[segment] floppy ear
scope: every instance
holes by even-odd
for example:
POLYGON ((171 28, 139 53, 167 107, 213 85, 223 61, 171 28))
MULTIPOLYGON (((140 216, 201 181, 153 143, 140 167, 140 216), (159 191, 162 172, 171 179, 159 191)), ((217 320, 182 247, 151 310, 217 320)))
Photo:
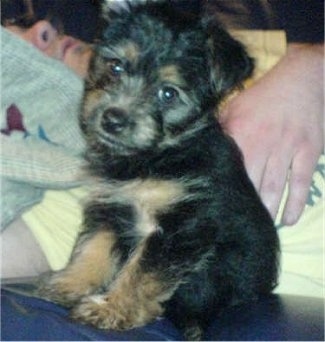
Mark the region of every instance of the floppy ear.
POLYGON ((120 13, 124 11, 131 11, 129 10, 133 7, 131 6, 136 6, 142 4, 156 2, 168 2, 165 0, 114 0, 116 1, 108 0, 101 0, 102 11, 102 15, 105 19, 109 20, 110 18, 110 13, 113 12, 120 13))
POLYGON ((129 11, 130 2, 127 0, 114 1, 110 0, 101 0, 101 6, 102 18, 105 20, 109 22, 111 18, 111 13, 119 13, 125 11, 129 11))
POLYGON ((203 24, 208 35, 208 53, 210 57, 211 82, 215 92, 221 96, 222 96, 230 92, 235 88, 241 86, 243 81, 253 74, 254 64, 253 59, 249 56, 244 47, 240 42, 235 39, 213 19, 204 19, 203 24))

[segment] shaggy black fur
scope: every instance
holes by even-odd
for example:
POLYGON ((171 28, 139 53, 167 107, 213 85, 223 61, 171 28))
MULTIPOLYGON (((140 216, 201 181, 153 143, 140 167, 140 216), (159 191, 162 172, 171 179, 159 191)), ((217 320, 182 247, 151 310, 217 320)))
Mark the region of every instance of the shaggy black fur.
POLYGON ((214 115, 221 100, 252 73, 253 63, 240 43, 235 40, 212 19, 186 15, 173 9, 169 4, 151 3, 146 5, 130 6, 129 11, 109 12, 106 17, 107 23, 91 64, 86 86, 81 125, 88 143, 87 157, 90 171, 98 178, 98 191, 85 210, 84 231, 77 245, 70 265, 51 279, 49 296, 60 302, 78 302, 81 296, 101 292, 104 303, 85 306, 83 299, 72 316, 80 320, 103 328, 124 329, 144 324, 163 312, 181 328, 188 339, 201 339, 203 331, 212 315, 226 307, 257 298, 272 291, 277 282, 278 259, 279 247, 277 234, 270 216, 260 200, 246 173, 240 151, 230 137, 223 132, 214 115), (81 257, 85 242, 91 241, 96 234, 108 230, 115 238, 113 247, 105 251, 114 259, 114 273, 82 294, 75 289, 55 289, 60 278, 64 279, 76 264, 85 264, 84 271, 97 265, 87 264, 81 257), (125 308, 116 293, 121 283, 130 290, 123 290, 133 307, 125 308), (161 307, 163 311, 147 309, 149 300, 161 307), (132 272, 129 288, 124 282, 126 272, 132 272), (144 320, 138 319, 142 311, 148 314, 144 320), (141 279, 149 277, 154 280, 144 283, 141 279), (114 313, 108 310, 113 301, 114 313), (134 318, 128 311, 135 311, 134 318))

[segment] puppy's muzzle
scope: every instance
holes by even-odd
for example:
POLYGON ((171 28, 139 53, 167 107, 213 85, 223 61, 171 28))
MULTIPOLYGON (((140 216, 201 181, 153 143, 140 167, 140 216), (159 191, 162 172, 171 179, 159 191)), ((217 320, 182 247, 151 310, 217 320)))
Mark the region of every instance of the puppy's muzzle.
POLYGON ((130 121, 127 114, 124 110, 114 107, 105 110, 102 115, 100 122, 101 127, 106 133, 111 134, 116 134, 121 133, 130 125, 130 121))

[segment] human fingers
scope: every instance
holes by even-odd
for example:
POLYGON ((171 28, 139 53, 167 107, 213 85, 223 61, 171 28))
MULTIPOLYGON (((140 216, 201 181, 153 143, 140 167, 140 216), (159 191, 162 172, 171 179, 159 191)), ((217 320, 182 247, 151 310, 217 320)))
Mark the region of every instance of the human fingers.
POLYGON ((282 223, 286 225, 292 225, 296 223, 300 217, 305 207, 312 179, 313 174, 319 157, 317 153, 312 153, 308 150, 302 150, 297 154, 293 160, 290 173, 289 182, 288 195, 282 216, 282 223))
POLYGON ((266 146, 260 146, 257 148, 253 148, 252 146, 246 147, 245 145, 241 145, 244 149, 243 156, 244 154, 244 162, 247 173, 255 188, 258 193, 260 193, 262 185, 263 177, 267 165, 268 155, 269 157, 268 151, 265 151, 264 148, 266 146))
POLYGON ((279 208, 284 191, 289 171, 292 158, 292 150, 289 144, 282 145, 276 145, 274 148, 267 161, 262 178, 260 192, 261 199, 271 215, 273 219, 275 219, 279 208))
POLYGON ((254 126, 247 122, 245 116, 233 116, 231 111, 233 106, 227 106, 222 113, 221 123, 224 130, 228 135, 232 137, 241 151, 247 173, 256 190, 259 191, 266 162, 268 158, 268 147, 264 144, 259 143, 260 139, 260 135, 256 133, 254 126))

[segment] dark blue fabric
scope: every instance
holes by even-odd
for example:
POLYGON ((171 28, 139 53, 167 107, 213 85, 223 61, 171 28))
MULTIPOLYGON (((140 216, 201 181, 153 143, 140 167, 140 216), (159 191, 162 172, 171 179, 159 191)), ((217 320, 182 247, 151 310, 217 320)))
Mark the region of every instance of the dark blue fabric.
MULTIPOLYGON (((224 312, 217 317, 211 317, 212 322, 205 335, 205 340, 227 340, 254 341, 258 340, 269 341, 273 340, 288 341, 292 340, 299 341, 324 341, 324 301, 320 299, 290 296, 280 296, 272 295, 255 302, 233 308, 224 312)), ((123 332, 99 330, 70 321, 66 310, 54 304, 35 298, 19 294, 6 290, 2 290, 1 303, 1 341, 14 340, 18 341, 37 340, 101 341, 105 340, 134 341, 182 340, 182 336, 168 320, 160 319, 144 327, 123 332)), ((15 291, 20 287, 12 287, 15 291)))
POLYGON ((100 330, 73 322, 67 316, 68 312, 63 308, 52 303, 35 298, 14 293, 6 290, 2 290, 1 295, 1 341, 51 341, 55 340, 60 341, 151 341, 182 340, 180 333, 174 328, 172 324, 165 319, 160 319, 144 327, 122 332, 100 330))
POLYGON ((324 302, 322 299, 296 296, 283 296, 271 295, 259 301, 232 308, 225 312, 211 325, 206 334, 206 340, 236 341, 324 341, 324 302))

